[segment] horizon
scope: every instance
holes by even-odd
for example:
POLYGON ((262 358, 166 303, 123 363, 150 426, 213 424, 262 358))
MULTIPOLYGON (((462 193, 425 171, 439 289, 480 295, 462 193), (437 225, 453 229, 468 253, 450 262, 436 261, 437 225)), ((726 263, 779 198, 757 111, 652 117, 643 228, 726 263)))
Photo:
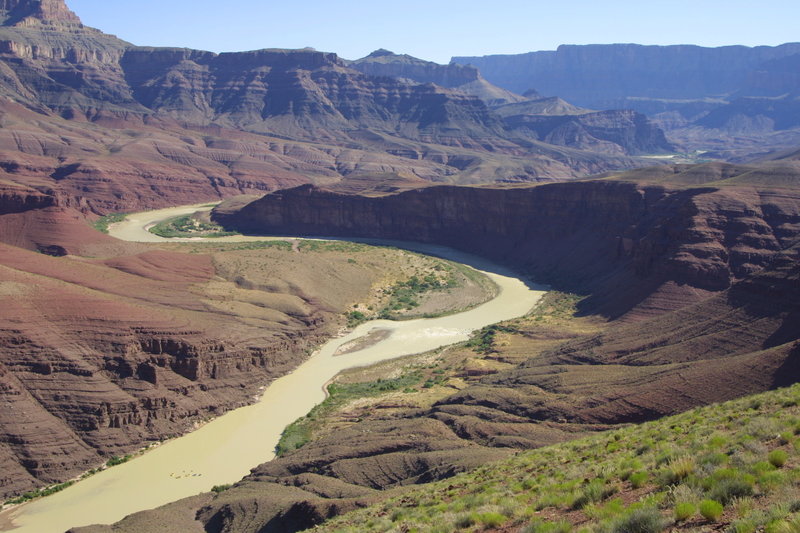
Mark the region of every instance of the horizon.
POLYGON ((775 46, 800 41, 793 21, 800 17, 800 4, 781 0, 768 0, 757 7, 748 2, 712 2, 699 9, 690 0, 680 0, 664 5, 665 12, 658 13, 658 4, 643 9, 631 0, 619 0, 599 6, 584 0, 570 0, 557 6, 549 5, 536 6, 517 0, 501 1, 495 9, 487 10, 475 1, 429 4, 419 0, 407 0, 405 9, 392 11, 373 5, 362 5, 351 2, 336 5, 313 0, 303 12, 312 16, 298 17, 293 6, 242 0, 227 4, 223 12, 210 0, 175 0, 165 3, 153 0, 102 2, 95 0, 67 0, 67 4, 86 24, 139 46, 191 48, 219 53, 268 49, 295 49, 312 48, 351 60, 359 59, 380 48, 442 64, 448 64, 453 57, 496 55, 515 55, 538 51, 553 51, 564 45, 638 44, 645 46, 696 46, 714 48, 728 46, 775 46), (733 43, 729 35, 747 35, 733 43))

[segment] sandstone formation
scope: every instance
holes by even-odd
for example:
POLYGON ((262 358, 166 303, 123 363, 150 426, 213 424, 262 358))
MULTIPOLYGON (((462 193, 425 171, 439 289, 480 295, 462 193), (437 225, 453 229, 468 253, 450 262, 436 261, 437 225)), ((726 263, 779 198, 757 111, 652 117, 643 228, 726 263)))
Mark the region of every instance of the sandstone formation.
MULTIPOLYGON (((624 154, 654 154, 671 152, 675 149, 666 138, 663 131, 655 125, 643 114, 628 110, 556 114, 551 112, 540 114, 513 114, 509 109, 504 120, 507 126, 515 131, 525 132, 546 143, 571 147, 590 151, 624 154)), ((558 103, 554 102, 553 107, 561 107, 558 103)), ((547 105, 546 110, 553 109, 547 105)))

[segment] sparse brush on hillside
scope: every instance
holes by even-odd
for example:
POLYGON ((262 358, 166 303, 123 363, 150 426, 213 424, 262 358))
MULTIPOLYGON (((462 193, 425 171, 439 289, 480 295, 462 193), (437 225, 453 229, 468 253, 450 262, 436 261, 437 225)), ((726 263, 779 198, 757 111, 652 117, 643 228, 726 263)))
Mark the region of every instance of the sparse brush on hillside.
POLYGON ((509 460, 492 464, 447 480, 417 487, 374 506, 338 517, 314 529, 318 533, 330 531, 435 532, 499 530, 534 532, 564 532, 653 533, 666 530, 692 530, 705 529, 741 533, 798 531, 800 513, 800 384, 789 388, 697 409, 683 414, 566 443, 521 453, 509 460))

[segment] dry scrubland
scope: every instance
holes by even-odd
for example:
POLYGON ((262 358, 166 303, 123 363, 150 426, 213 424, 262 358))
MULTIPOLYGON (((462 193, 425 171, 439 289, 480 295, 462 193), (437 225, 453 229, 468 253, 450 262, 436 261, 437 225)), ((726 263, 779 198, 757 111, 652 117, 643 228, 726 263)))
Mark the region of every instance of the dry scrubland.
POLYGON ((430 485, 414 488, 379 504, 338 517, 312 530, 317 533, 339 531, 414 532, 480 531, 653 533, 665 530, 788 533, 800 531, 800 386, 796 386, 694 410, 680 415, 527 452, 430 485))

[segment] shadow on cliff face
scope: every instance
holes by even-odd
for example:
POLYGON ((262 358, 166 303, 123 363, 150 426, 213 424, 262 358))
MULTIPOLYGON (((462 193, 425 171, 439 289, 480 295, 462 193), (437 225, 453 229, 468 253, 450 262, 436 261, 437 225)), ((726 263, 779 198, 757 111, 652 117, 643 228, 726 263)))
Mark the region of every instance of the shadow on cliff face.
MULTIPOLYGON (((271 193, 235 212, 218 213, 214 220, 243 232, 279 235, 324 235, 352 238, 394 239, 438 244, 477 254, 514 267, 559 290, 588 296, 579 308, 579 314, 600 314, 612 320, 644 308, 647 315, 673 310, 728 288, 732 282, 766 266, 778 246, 769 234, 759 241, 754 234, 773 231, 770 225, 752 214, 760 212, 757 195, 744 195, 744 201, 731 191, 711 188, 671 189, 661 186, 602 180, 511 189, 435 186, 376 197, 346 194, 309 185, 271 193), (733 249, 744 242, 750 249, 746 264, 738 265, 741 254, 733 249)), ((784 218, 797 218, 796 207, 789 202, 784 218)))

